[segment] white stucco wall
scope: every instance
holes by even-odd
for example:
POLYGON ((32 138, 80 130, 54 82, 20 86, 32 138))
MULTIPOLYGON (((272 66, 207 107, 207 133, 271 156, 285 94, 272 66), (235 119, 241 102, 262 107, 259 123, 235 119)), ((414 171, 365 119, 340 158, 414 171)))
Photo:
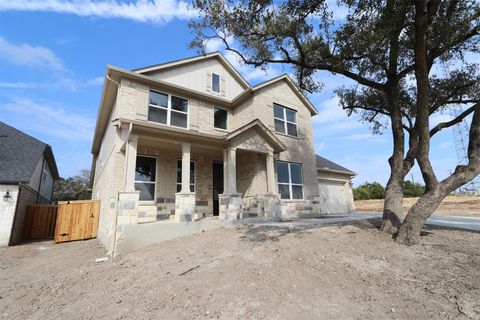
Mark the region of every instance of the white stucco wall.
POLYGON ((17 201, 19 188, 18 185, 0 185, 0 246, 7 246, 9 243, 15 212, 17 201), (6 202, 3 197, 6 193, 8 189, 11 196, 6 202))

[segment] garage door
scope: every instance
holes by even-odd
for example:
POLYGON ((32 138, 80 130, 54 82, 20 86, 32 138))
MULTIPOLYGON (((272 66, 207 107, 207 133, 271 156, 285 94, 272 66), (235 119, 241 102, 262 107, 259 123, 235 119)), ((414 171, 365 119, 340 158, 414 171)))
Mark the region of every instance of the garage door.
POLYGON ((320 204, 322 213, 348 213, 345 191, 344 182, 325 181, 321 181, 319 184, 320 204))

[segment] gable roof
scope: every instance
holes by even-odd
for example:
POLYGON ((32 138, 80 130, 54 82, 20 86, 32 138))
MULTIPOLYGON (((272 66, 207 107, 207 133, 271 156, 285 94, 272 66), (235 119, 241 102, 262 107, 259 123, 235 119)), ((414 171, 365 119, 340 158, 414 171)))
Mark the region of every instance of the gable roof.
POLYGON ((287 74, 284 74, 279 76, 263 82, 249 88, 242 93, 238 96, 231 102, 234 104, 241 103, 248 94, 259 90, 274 84, 281 81, 285 81, 302 102, 305 104, 313 116, 318 114, 318 112, 314 106, 310 101, 299 89, 292 80, 287 74))
POLYGON ((275 153, 283 151, 287 149, 286 147, 277 136, 270 131, 259 119, 255 119, 243 126, 233 131, 226 136, 226 140, 230 140, 253 128, 257 128, 264 137, 264 138, 273 148, 275 153))
POLYGON ((0 183, 10 184, 25 183, 29 182, 37 164, 43 155, 45 156, 55 180, 59 178, 58 171, 51 147, 43 142, 16 129, 0 121, 0 150, 3 150, 0 154, 0 183))
POLYGON ((318 170, 333 171, 344 173, 352 175, 356 175, 356 173, 350 170, 331 161, 325 158, 318 155, 316 155, 316 165, 318 170))
POLYGON ((131 71, 138 73, 145 73, 154 71, 165 70, 174 67, 188 64, 196 62, 201 60, 212 59, 217 59, 227 70, 231 72, 244 88, 248 88, 251 86, 249 84, 243 77, 223 55, 220 52, 216 51, 211 53, 186 58, 160 64, 150 66, 142 68, 134 69, 131 71))

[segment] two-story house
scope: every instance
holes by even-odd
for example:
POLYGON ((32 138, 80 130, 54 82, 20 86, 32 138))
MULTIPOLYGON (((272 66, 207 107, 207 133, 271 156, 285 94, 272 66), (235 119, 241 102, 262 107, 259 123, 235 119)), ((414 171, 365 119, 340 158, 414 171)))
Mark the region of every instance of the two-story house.
MULTIPOLYGON (((99 228, 99 238, 111 254, 118 241, 129 241, 124 228, 139 230, 141 224, 194 222, 212 216, 219 216, 218 220, 233 220, 256 216, 276 220, 320 214, 318 180, 311 117, 318 113, 313 105, 299 90, 286 74, 252 87, 219 52, 194 57, 130 71, 111 66, 107 67, 92 149, 93 199, 101 199, 101 212, 99 228)), ((138 231, 136 237, 147 237, 138 231)))

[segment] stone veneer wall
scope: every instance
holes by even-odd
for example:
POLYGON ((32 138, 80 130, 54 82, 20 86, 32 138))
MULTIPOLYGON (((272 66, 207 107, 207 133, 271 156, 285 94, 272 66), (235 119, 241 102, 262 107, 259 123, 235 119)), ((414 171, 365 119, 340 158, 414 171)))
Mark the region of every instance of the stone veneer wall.
POLYGON ((319 202, 319 197, 313 198, 308 198, 304 200, 295 201, 287 200, 281 200, 281 216, 282 220, 288 220, 294 218, 300 218, 317 217, 321 214, 319 202))

